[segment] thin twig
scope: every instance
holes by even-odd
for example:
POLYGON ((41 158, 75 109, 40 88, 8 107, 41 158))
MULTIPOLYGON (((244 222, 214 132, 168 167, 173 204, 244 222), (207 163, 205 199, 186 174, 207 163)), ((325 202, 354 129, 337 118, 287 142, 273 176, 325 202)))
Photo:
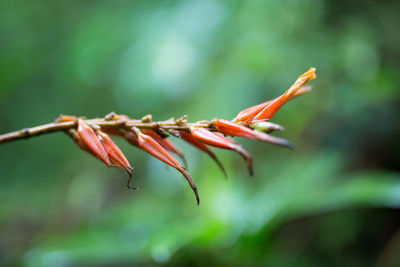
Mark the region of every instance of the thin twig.
MULTIPOLYGON (((210 122, 204 121, 193 123, 187 123, 180 120, 171 120, 156 122, 144 122, 141 120, 109 120, 97 118, 95 119, 90 119, 84 120, 87 125, 97 125, 103 128, 113 128, 118 129, 123 128, 128 130, 134 127, 142 129, 146 129, 163 130, 167 132, 171 130, 190 131, 190 127, 196 127, 209 128, 210 130, 214 130, 210 122)), ((28 138, 48 133, 63 131, 76 127, 76 121, 68 121, 66 122, 54 122, 30 128, 27 128, 12 132, 0 135, 0 144, 16 140, 28 138)))

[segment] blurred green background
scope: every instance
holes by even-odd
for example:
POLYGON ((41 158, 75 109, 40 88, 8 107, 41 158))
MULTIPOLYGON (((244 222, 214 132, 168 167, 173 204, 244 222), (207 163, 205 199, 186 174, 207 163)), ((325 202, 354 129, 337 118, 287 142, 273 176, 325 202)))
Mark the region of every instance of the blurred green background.
POLYGON ((314 91, 289 103, 272 120, 286 126, 286 132, 276 134, 288 138, 298 145, 295 152, 254 141, 238 140, 252 153, 255 160, 255 178, 250 178, 240 157, 227 151, 217 151, 230 176, 227 181, 211 159, 179 140, 175 142, 186 154, 191 172, 199 189, 202 204, 197 208, 192 191, 180 174, 121 140, 116 140, 134 166, 134 182, 141 190, 133 191, 125 188, 126 174, 104 167, 100 161, 79 150, 65 134, 58 133, 0 145, 0 266, 151 266, 156 264, 180 266, 400 266, 400 145, 398 141, 400 134, 400 1, 295 0, 195 1, 49 1, 0 1, 0 133, 51 122, 61 113, 92 117, 103 116, 112 111, 139 118, 151 112, 157 121, 188 114, 190 121, 217 118, 232 119, 240 110, 278 96, 311 66, 317 67, 317 79, 311 82, 314 91))

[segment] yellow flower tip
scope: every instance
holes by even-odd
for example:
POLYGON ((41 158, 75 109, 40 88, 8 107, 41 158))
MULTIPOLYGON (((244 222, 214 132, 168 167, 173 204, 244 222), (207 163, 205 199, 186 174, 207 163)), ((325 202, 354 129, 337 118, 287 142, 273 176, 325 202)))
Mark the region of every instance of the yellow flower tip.
POLYGON ((316 73, 315 75, 316 69, 315 67, 311 67, 310 69, 299 77, 299 79, 301 79, 305 78, 307 82, 316 78, 316 73))
MULTIPOLYGON (((317 68, 312 67, 306 72, 300 76, 298 78, 292 86, 288 89, 284 95, 284 98, 289 99, 290 99, 296 96, 296 92, 298 91, 310 81, 316 78, 316 73, 315 75, 316 69, 317 68)), ((303 90, 304 91, 299 94, 297 94, 297 96, 307 91, 307 89, 303 89, 303 90)))

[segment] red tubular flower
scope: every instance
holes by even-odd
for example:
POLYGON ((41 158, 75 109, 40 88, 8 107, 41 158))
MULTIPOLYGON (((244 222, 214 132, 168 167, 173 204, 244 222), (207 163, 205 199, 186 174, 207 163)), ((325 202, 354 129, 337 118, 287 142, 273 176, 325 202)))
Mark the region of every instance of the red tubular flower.
POLYGON ((99 138, 91 127, 86 124, 80 119, 78 119, 78 125, 77 132, 79 136, 88 148, 100 159, 109 167, 111 166, 111 163, 106 151, 105 150, 99 138))
POLYGON ((235 143, 231 140, 222 136, 212 132, 204 128, 191 128, 191 132, 192 136, 196 138, 202 142, 211 146, 234 151, 238 153, 243 157, 247 164, 247 167, 249 171, 250 175, 253 175, 253 167, 252 158, 250 154, 243 148, 239 145, 235 143))
MULTIPOLYGON (((233 120, 235 122, 241 122, 246 125, 250 123, 251 119, 257 115, 259 113, 272 102, 277 100, 279 98, 274 98, 276 99, 270 100, 265 102, 248 108, 239 112, 233 120)), ((311 91, 312 87, 310 86, 303 86, 289 99, 287 101, 292 99, 305 93, 311 91)))
POLYGON ((310 68, 307 72, 300 76, 296 81, 284 94, 277 98, 273 100, 261 111, 250 121, 253 123, 261 121, 268 121, 286 102, 295 97, 297 92, 306 84, 311 80, 316 78, 315 71, 317 70, 314 68, 310 68))
POLYGON ((98 158, 99 157, 95 154, 94 154, 92 150, 90 150, 88 146, 84 143, 75 129, 69 129, 66 133, 70 136, 81 149, 87 152, 96 158, 98 158))
MULTIPOLYGON (((111 147, 100 137, 100 140, 105 150, 106 151, 112 165, 110 166, 112 167, 119 168, 117 169, 125 168, 122 161, 111 147)), ((131 172, 129 168, 126 168, 128 172, 129 175, 131 172)))
POLYGON ((114 155, 111 158, 117 162, 123 167, 127 170, 132 170, 132 168, 129 162, 123 153, 110 137, 106 134, 98 130, 97 135, 101 137, 102 145, 109 151, 113 153, 107 153, 110 155, 114 155), (107 146, 109 149, 106 148, 107 146))
POLYGON ((165 149, 149 135, 143 134, 137 129, 135 132, 137 136, 138 143, 141 148, 153 156, 167 164, 173 167, 183 174, 186 179, 190 185, 196 197, 197 203, 199 205, 200 201, 196 185, 191 177, 184 167, 182 166, 178 160, 177 160, 165 149))
MULTIPOLYGON (((135 187, 131 187, 130 184, 131 179, 132 181, 132 168, 126 158, 122 153, 120 150, 111 139, 110 137, 107 138, 111 140, 108 140, 100 135, 100 139, 103 146, 107 153, 111 163, 113 164, 113 167, 120 169, 121 167, 125 169, 129 177, 127 181, 127 182, 126 186, 131 189, 135 189, 135 187)), ((105 136, 107 134, 101 133, 105 136)))
POLYGON ((252 130, 246 127, 227 120, 219 119, 214 119, 213 122, 215 127, 220 133, 232 136, 235 136, 258 140, 270 143, 281 146, 284 146, 293 149, 294 145, 287 140, 283 138, 279 138, 262 132, 252 130))
POLYGON ((176 154, 177 155, 181 158, 185 166, 187 166, 187 163, 183 153, 168 139, 162 137, 156 132, 150 129, 142 129, 141 132, 145 134, 149 135, 154 139, 164 148, 168 151, 169 151, 176 154))
POLYGON ((180 137, 187 142, 206 153, 213 159, 220 168, 226 177, 227 177, 227 174, 225 169, 222 164, 217 157, 213 151, 206 145, 194 137, 189 133, 184 131, 179 131, 180 137))
POLYGON ((235 122, 244 122, 251 118, 255 116, 273 101, 271 100, 265 102, 248 108, 239 112, 233 120, 235 122))

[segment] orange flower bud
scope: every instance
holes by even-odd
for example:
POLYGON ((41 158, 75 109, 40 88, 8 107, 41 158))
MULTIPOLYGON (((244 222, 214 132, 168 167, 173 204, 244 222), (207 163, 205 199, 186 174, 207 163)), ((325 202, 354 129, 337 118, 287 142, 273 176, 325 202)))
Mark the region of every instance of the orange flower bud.
POLYGON ((271 143, 276 145, 283 146, 293 149, 294 146, 287 140, 283 138, 276 137, 262 132, 256 131, 246 127, 227 120, 219 119, 214 119, 213 123, 218 131, 223 134, 247 138, 271 143))
MULTIPOLYGON (((107 147, 110 148, 113 153, 111 153, 113 155, 112 158, 116 161, 123 167, 128 170, 131 170, 132 168, 129 162, 126 158, 122 151, 119 148, 110 137, 106 134, 98 130, 97 135, 101 137, 101 140, 104 147, 106 147, 104 145, 105 143, 107 147)), ((110 155, 110 153, 109 152, 108 154, 110 155)))
POLYGON ((260 112, 274 100, 270 100, 265 102, 248 108, 239 112, 233 120, 235 122, 244 122, 251 118, 255 116, 260 112))
POLYGON ((199 205, 200 201, 198 194, 197 188, 193 180, 185 168, 181 165, 179 161, 177 160, 165 149, 150 136, 142 133, 136 128, 135 132, 137 136, 138 143, 141 148, 153 156, 167 164, 173 167, 183 174, 186 179, 190 185, 196 197, 197 203, 199 205))
MULTIPOLYGON (((113 167, 114 167, 118 169, 124 168, 123 163, 121 160, 112 148, 100 137, 100 140, 105 150, 106 151, 110 161, 112 165, 110 166, 113 167)), ((128 169, 129 170, 128 173, 131 171, 128 169)))
POLYGON ((78 125, 77 132, 79 136, 88 148, 98 157, 108 166, 110 167, 111 163, 103 146, 99 138, 91 127, 86 124, 80 119, 78 121, 78 125))
POLYGON ((183 153, 172 143, 169 139, 161 137, 158 133, 153 130, 149 129, 142 129, 141 132, 145 134, 149 135, 159 143, 162 147, 171 152, 174 153, 179 156, 182 160, 185 166, 187 166, 187 163, 183 153))
MULTIPOLYGON (((310 68, 307 72, 300 76, 295 82, 284 94, 277 98, 273 100, 261 111, 253 118, 251 122, 253 123, 261 121, 268 121, 286 102, 295 97, 297 92, 306 84, 311 80, 316 78, 315 71, 317 70, 314 68, 310 68)), ((311 90, 307 88, 303 90, 303 93, 311 90)))
POLYGON ((94 154, 92 150, 90 150, 88 146, 83 142, 76 130, 71 128, 72 129, 68 129, 66 132, 75 142, 81 149, 87 152, 93 156, 97 158, 98 158, 97 155, 94 154))
POLYGON ((225 169, 222 164, 217 157, 213 151, 206 145, 194 137, 189 133, 184 131, 179 131, 180 137, 187 142, 206 153, 213 159, 220 168, 226 177, 227 177, 227 174, 225 169))
MULTIPOLYGON (((127 187, 130 188, 134 188, 129 185, 132 178, 132 174, 131 169, 125 167, 130 167, 130 165, 124 166, 120 160, 121 160, 109 145, 100 137, 100 140, 106 152, 109 157, 111 164, 114 164, 115 166, 111 165, 107 165, 108 167, 113 166, 113 167, 117 167, 121 166, 125 168, 129 176, 127 183, 127 187)), ((93 156, 99 159, 99 157, 84 143, 79 135, 75 129, 69 129, 66 133, 74 140, 79 147, 93 156)))
POLYGON ((222 136, 212 132, 204 128, 191 128, 191 132, 192 136, 196 138, 202 142, 211 146, 234 151, 238 153, 243 157, 247 164, 247 167, 251 175, 253 175, 253 169, 252 158, 250 154, 243 148, 239 145, 235 143, 231 140, 222 136))
MULTIPOLYGON (((276 99, 270 100, 265 102, 248 108, 238 113, 236 116, 233 120, 235 122, 243 122, 243 124, 247 125, 251 120, 254 117, 259 113, 273 101, 277 100, 277 97, 276 99)), ((302 86, 294 95, 294 96, 287 100, 290 100, 307 92, 311 91, 312 86, 302 86)))
POLYGON ((130 164, 122 152, 111 139, 109 136, 104 133, 99 132, 98 135, 99 133, 100 140, 103 146, 106 151, 111 163, 113 164, 113 167, 120 169, 121 167, 125 169, 129 177, 126 184, 128 188, 136 188, 130 186, 130 182, 132 179, 132 168, 130 164))

